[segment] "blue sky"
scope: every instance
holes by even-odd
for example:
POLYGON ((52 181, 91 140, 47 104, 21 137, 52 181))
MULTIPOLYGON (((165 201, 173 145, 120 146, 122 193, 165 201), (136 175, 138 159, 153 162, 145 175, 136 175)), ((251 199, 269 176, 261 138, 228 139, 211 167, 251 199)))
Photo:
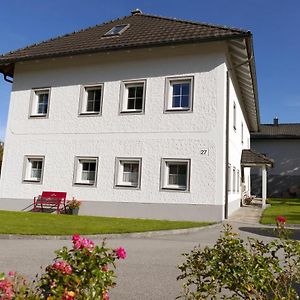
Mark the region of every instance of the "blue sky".
MULTIPOLYGON (((146 13, 218 24, 247 29, 253 32, 260 107, 261 123, 271 123, 274 116, 278 116, 280 122, 289 123, 300 122, 300 37, 299 33, 300 25, 300 0, 251 0, 247 1, 235 0, 190 0, 186 1, 172 0, 157 1, 141 0, 50 0, 46 1, 36 0, 10 0, 2 3, 0 13, 0 54, 57 36, 110 20, 122 16, 129 15, 131 10, 139 8, 146 13)), ((3 139, 6 126, 11 86, 0 78, 0 139, 3 139)))

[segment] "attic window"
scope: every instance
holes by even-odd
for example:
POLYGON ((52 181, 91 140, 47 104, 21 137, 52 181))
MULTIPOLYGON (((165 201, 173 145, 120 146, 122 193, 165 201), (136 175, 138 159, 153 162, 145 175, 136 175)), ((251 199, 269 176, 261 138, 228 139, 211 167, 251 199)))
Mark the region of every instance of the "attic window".
POLYGON ((106 33, 105 32, 104 36, 110 36, 119 35, 125 31, 129 26, 129 24, 122 24, 124 25, 119 25, 115 26, 106 33))

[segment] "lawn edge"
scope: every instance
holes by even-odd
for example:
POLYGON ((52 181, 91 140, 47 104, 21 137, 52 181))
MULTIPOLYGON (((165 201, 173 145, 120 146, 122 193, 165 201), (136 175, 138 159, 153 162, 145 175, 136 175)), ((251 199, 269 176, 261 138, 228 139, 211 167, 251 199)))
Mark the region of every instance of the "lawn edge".
MULTIPOLYGON (((198 227, 179 229, 152 231, 141 232, 125 233, 105 234, 81 235, 88 238, 93 239, 101 239, 108 238, 112 239, 123 238, 143 238, 168 235, 184 234, 197 232, 202 230, 216 227, 223 222, 217 222, 210 225, 198 227)), ((73 235, 32 235, 10 234, 0 234, 0 240, 17 240, 21 239, 28 240, 71 240, 73 235)))

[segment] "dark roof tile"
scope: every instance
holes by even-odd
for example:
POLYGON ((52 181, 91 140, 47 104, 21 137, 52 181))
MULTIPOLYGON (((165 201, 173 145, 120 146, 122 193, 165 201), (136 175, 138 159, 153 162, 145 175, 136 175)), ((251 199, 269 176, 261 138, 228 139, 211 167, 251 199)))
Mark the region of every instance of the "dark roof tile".
POLYGON ((277 124, 279 125, 271 124, 264 124, 260 125, 260 129, 259 132, 251 133, 251 138, 256 139, 300 139, 300 123, 293 123, 295 124, 289 123, 291 124, 277 124))
POLYGON ((138 13, 133 15, 118 19, 79 31, 52 39, 17 50, 0 56, 0 64, 14 63, 18 61, 41 58, 62 56, 104 51, 118 49, 155 46, 166 44, 171 44, 203 41, 208 39, 212 40, 219 39, 225 39, 249 35, 250 33, 244 30, 194 22, 155 16, 138 13), (104 36, 113 26, 127 24, 131 25, 121 35, 111 36, 104 36))

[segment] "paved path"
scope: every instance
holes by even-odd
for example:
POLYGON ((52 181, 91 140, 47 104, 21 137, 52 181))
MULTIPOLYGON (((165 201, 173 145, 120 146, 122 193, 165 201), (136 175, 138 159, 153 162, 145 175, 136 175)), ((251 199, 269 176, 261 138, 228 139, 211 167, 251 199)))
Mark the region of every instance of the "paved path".
MULTIPOLYGON (((179 274, 177 267, 184 260, 180 253, 188 252, 195 246, 200 244, 202 246, 213 245, 219 236, 222 229, 222 223, 215 226, 194 233, 137 238, 130 237, 107 240, 107 246, 113 247, 124 246, 128 255, 126 260, 117 262, 117 287, 111 291, 111 299, 124 300, 164 300, 173 299, 180 294, 181 288, 181 282, 177 282, 176 278, 179 274)), ((33 276, 40 271, 39 265, 45 266, 51 263, 54 256, 53 251, 65 245, 71 247, 71 241, 55 240, 0 240, 0 270, 7 272, 11 270, 15 270, 28 276, 33 276)), ((242 237, 253 236, 270 241, 271 237, 266 236, 265 231, 260 230, 258 225, 239 223, 239 219, 236 217, 231 223, 235 230, 239 231, 242 237)), ((247 216, 249 212, 245 210, 247 216)))

